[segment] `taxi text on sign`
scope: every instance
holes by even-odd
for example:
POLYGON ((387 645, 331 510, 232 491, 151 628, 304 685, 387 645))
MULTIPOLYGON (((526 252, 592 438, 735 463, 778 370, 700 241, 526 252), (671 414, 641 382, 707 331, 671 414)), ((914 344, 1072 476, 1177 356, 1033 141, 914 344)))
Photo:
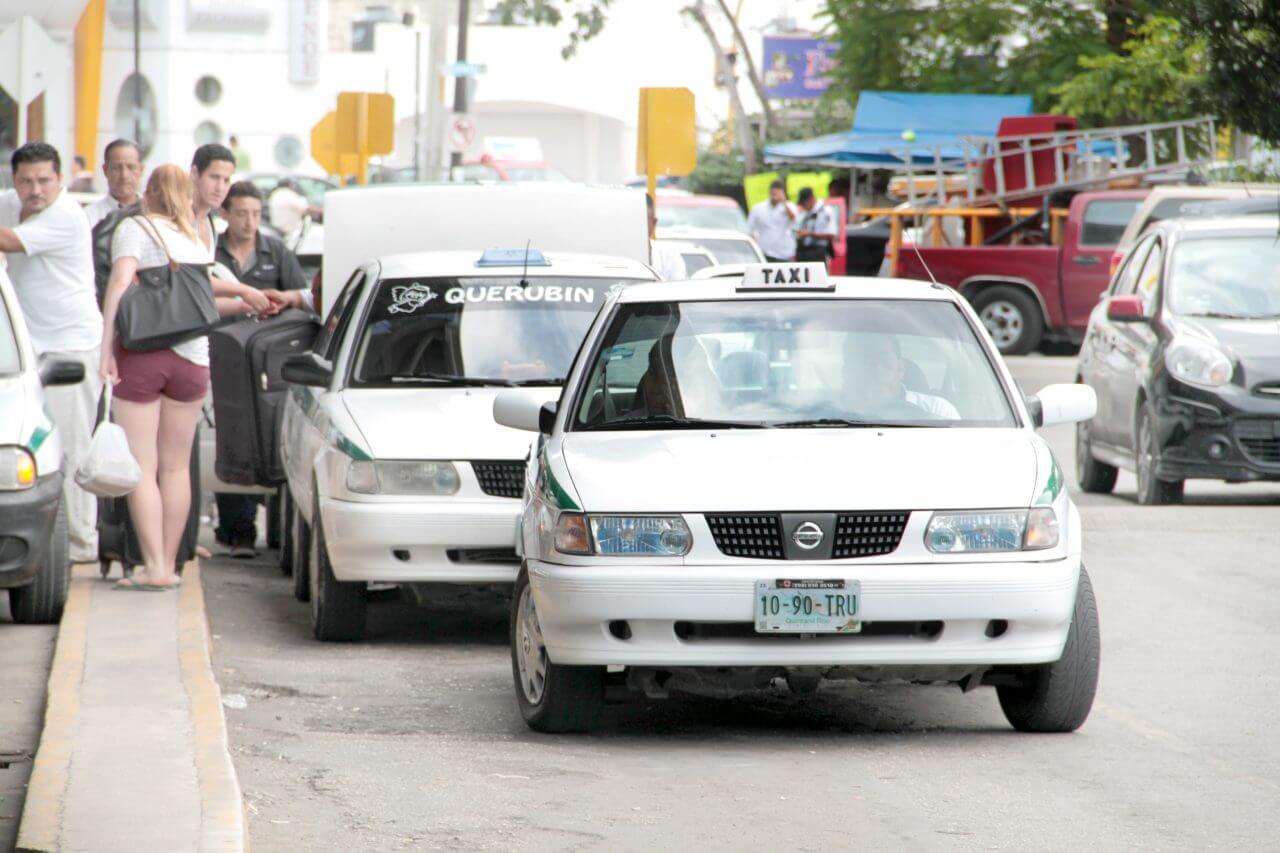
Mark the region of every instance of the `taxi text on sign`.
POLYGON ((366 156, 391 153, 394 148, 394 99, 389 93, 341 92, 338 96, 337 123, 337 147, 340 152, 358 154, 366 156))
POLYGON ((696 118, 693 92, 685 88, 641 88, 640 93, 639 124, 637 151, 637 173, 649 175, 688 175, 696 167, 696 118))

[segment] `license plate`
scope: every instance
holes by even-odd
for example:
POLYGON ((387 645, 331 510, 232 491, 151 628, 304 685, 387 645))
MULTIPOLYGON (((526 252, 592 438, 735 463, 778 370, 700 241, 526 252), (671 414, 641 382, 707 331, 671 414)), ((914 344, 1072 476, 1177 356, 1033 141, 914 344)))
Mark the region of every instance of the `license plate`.
POLYGON ((860 586, 858 581, 834 580, 799 580, 776 579, 756 581, 755 610, 755 632, 760 633, 857 633, 862 629, 859 615, 860 599, 860 586))

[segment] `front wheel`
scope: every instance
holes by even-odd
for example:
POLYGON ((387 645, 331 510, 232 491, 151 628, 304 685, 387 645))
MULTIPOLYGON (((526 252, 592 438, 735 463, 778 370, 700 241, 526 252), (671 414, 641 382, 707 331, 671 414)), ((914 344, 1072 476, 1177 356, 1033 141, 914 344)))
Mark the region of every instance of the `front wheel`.
POLYGON ((317 640, 340 642, 358 641, 363 638, 367 609, 365 583, 339 581, 333 573, 327 550, 318 503, 313 510, 310 569, 313 634, 317 640))
POLYGON ((1044 321, 1038 304, 1028 293, 1017 287, 998 286, 981 289, 971 300, 974 309, 1000 352, 1005 355, 1022 355, 1033 351, 1039 346, 1043 332, 1044 321))
POLYGON ((59 622, 67 598, 70 580, 70 568, 67 519, 65 503, 60 497, 57 511, 45 552, 32 583, 26 586, 9 589, 11 615, 15 622, 27 624, 50 624, 59 622))
POLYGON ((547 653, 526 569, 522 568, 514 588, 510 635, 513 676, 516 683, 516 694, 521 713, 527 725, 534 730, 547 733, 582 732, 590 729, 598 722, 604 703, 605 668, 596 666, 566 666, 553 663, 547 653))
POLYGON ((300 602, 310 602, 310 554, 311 550, 310 537, 310 529, 302 517, 296 505, 291 502, 291 526, 293 543, 291 572, 293 580, 293 590, 295 598, 300 602))
POLYGON ((1109 494, 1114 490, 1118 475, 1118 468, 1095 459, 1092 452, 1087 423, 1083 422, 1076 426, 1076 467, 1078 484, 1085 493, 1109 494))
POLYGON ((1156 474, 1160 459, 1160 450, 1153 417, 1148 406, 1140 411, 1137 429, 1136 477, 1138 484, 1136 497, 1139 504, 1149 506, 1181 503, 1184 493, 1184 480, 1172 481, 1161 480, 1156 474))
POLYGON ((1036 667, 1021 685, 997 687, 998 700, 1008 721, 1019 731, 1045 733, 1062 733, 1074 731, 1084 723, 1090 712, 1096 692, 1100 659, 1099 625, 1095 599, 1088 573, 1081 566, 1074 613, 1062 655, 1058 661, 1036 667))

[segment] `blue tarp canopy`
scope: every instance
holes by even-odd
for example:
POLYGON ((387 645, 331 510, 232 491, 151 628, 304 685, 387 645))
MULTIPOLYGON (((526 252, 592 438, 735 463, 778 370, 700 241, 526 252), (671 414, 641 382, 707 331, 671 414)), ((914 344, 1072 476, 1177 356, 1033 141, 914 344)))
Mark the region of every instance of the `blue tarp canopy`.
POLYGON ((836 166, 854 168, 901 168, 909 155, 913 165, 930 168, 934 163, 935 151, 944 158, 958 159, 966 154, 959 141, 963 136, 995 137, 1001 118, 1032 114, 1031 95, 920 94, 901 92, 865 91, 860 94, 851 131, 811 139, 765 146, 766 162, 836 166), (909 142, 902 137, 907 130, 915 134, 909 142))

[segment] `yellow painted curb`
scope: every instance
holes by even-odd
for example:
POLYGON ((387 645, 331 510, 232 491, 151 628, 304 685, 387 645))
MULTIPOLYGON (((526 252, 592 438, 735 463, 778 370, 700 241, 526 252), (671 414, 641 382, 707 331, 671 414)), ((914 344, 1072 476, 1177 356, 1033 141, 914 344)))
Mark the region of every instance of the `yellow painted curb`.
POLYGON ((44 723, 29 782, 17 840, 17 849, 21 851, 55 851, 59 849, 61 824, 69 776, 70 761, 77 728, 80 708, 80 689, 84 672, 90 604, 97 573, 96 565, 75 565, 58 632, 48 683, 44 723))
POLYGON ((198 559, 185 565, 178 603, 178 648, 180 669, 191 706, 196 767, 202 807, 200 850, 205 851, 249 851, 248 826, 240 787, 230 755, 220 690, 212 673, 211 646, 198 559))

